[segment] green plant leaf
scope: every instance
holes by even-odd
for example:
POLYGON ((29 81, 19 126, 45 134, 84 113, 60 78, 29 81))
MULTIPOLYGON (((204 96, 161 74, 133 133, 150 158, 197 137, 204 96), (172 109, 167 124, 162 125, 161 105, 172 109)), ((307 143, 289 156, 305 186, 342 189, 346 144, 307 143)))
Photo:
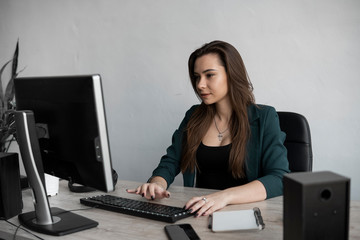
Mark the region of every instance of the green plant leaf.
MULTIPOLYGON (((14 84, 14 80, 21 72, 25 70, 26 67, 24 67, 24 68, 14 75, 12 77, 8 83, 7 87, 6 87, 4 99, 5 105, 8 104, 9 104, 10 101, 13 100, 15 94, 15 90, 13 86, 14 84)), ((11 107, 7 106, 7 109, 12 109, 11 107)))
POLYGON ((4 104, 4 94, 2 84, 2 76, 3 72, 8 64, 13 60, 8 60, 10 61, 6 62, 0 70, 0 97, 1 105, 0 107, 3 108, 4 104))
POLYGON ((10 107, 10 102, 14 97, 14 86, 13 88, 14 83, 13 83, 18 74, 17 71, 18 64, 19 48, 19 41, 18 39, 12 61, 12 68, 11 77, 9 81, 5 90, 5 95, 3 99, 4 108, 5 110, 14 108, 11 105, 10 107))
POLYGON ((5 92, 4 103, 4 108, 6 109, 10 109, 10 106, 9 108, 8 104, 14 97, 14 93, 15 93, 13 85, 14 85, 14 80, 17 76, 19 74, 15 74, 10 80, 7 85, 5 92))
POLYGON ((12 59, 5 63, 0 70, 0 151, 7 151, 10 144, 13 138, 9 142, 9 138, 14 135, 16 131, 14 115, 15 107, 12 101, 14 97, 14 80, 19 73, 17 72, 19 51, 19 39, 17 42, 15 51, 12 59), (2 82, 3 73, 5 69, 10 62, 12 62, 11 74, 10 79, 6 86, 5 93, 2 85, 3 81, 2 82), (8 141, 8 145, 6 148, 5 146, 8 141))
POLYGON ((17 75, 18 60, 19 50, 19 39, 17 42, 15 51, 13 57, 12 69, 11 76, 12 79, 16 77, 13 76, 17 75))

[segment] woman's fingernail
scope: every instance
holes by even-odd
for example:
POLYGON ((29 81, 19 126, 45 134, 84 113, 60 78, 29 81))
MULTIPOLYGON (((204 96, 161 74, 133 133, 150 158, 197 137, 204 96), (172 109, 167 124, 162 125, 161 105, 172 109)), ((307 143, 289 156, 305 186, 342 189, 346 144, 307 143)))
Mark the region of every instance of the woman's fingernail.
POLYGON ((170 194, 167 194, 167 197, 170 198, 170 194))

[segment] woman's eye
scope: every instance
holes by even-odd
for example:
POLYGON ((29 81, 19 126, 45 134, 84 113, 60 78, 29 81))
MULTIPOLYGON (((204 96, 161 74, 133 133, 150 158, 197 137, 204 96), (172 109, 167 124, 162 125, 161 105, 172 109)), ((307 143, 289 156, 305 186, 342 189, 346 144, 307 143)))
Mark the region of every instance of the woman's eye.
POLYGON ((214 74, 209 73, 208 75, 207 73, 207 78, 210 78, 216 75, 214 74))

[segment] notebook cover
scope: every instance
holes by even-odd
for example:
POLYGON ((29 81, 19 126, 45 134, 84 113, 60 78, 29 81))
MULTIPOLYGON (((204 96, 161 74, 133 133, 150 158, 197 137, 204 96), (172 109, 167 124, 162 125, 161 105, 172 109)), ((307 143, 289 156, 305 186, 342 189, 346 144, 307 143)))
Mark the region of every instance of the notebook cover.
POLYGON ((227 231, 246 230, 253 230, 251 229, 259 230, 263 229, 264 225, 260 223, 256 216, 254 208, 249 210, 224 211, 214 212, 210 218, 210 222, 209 227, 215 232, 227 231))

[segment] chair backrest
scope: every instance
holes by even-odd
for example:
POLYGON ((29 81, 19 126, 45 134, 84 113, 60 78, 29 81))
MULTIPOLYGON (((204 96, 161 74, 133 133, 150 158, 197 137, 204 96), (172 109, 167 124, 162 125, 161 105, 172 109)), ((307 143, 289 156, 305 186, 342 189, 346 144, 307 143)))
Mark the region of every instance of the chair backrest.
POLYGON ((309 125, 305 117, 297 113, 291 112, 277 112, 279 117, 280 125, 281 130, 286 133, 286 139, 284 144, 288 151, 287 157, 288 155, 289 167, 292 172, 301 172, 312 171, 313 157, 312 153, 312 149, 310 129, 309 125))

